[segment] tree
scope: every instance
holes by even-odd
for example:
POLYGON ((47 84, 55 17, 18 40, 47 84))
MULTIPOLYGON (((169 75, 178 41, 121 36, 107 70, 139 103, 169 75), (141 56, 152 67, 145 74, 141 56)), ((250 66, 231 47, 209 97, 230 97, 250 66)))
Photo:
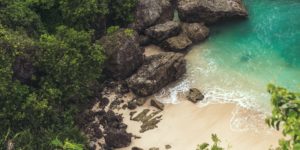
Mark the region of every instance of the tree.
POLYGON ((268 84, 268 91, 272 96, 271 100, 272 106, 272 116, 271 116, 266 119, 266 123, 270 126, 275 128, 278 130, 282 129, 282 132, 285 137, 285 138, 280 140, 279 143, 280 147, 277 149, 284 150, 296 150, 300 149, 300 95, 299 93, 289 92, 287 89, 270 84, 269 86, 268 84))

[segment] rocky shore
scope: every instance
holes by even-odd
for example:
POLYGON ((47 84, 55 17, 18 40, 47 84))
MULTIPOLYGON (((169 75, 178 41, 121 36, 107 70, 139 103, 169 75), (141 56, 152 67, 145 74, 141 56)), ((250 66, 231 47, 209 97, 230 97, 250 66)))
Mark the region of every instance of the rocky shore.
MULTIPOLYGON (((228 19, 245 18, 248 16, 247 12, 241 0, 221 0, 217 1, 201 0, 139 0, 137 5, 134 23, 128 28, 119 30, 103 37, 98 42, 104 47, 107 58, 105 70, 107 76, 111 78, 104 86, 101 95, 79 118, 83 123, 81 127, 88 136, 90 149, 102 149, 106 150, 126 147, 130 145, 132 140, 140 137, 127 131, 128 125, 125 124, 123 118, 128 116, 121 115, 129 112, 130 120, 141 123, 140 132, 142 133, 155 128, 161 120, 164 108, 164 104, 157 101, 151 96, 169 84, 181 78, 186 73, 186 61, 184 56, 192 45, 204 41, 209 35, 209 29, 206 25, 228 19), (151 45, 155 45, 159 47, 163 50, 155 54, 148 55, 144 55, 145 47, 151 45), (139 112, 135 111, 146 103, 150 105, 152 109, 144 109, 139 112), (174 20, 174 13, 177 9, 180 21, 174 20)), ((197 89, 190 89, 187 99, 194 103, 203 99, 204 95, 197 89)), ((172 147, 169 145, 165 145, 166 150, 172 147)), ((135 150, 141 150, 141 148, 134 147, 135 150)), ((157 149, 153 146, 152 150, 157 149)))

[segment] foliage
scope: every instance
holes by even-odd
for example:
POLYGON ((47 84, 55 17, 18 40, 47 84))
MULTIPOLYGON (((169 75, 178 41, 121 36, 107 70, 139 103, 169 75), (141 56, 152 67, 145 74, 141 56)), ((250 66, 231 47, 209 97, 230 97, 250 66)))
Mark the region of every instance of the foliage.
POLYGON ((223 150, 225 149, 219 146, 219 145, 221 141, 216 134, 212 134, 211 137, 211 138, 213 142, 214 143, 210 146, 211 145, 207 143, 203 143, 199 145, 198 146, 196 150, 223 150))
POLYGON ((110 35, 120 29, 120 27, 118 26, 111 26, 107 29, 106 33, 109 35, 110 35))
MULTIPOLYGON (((0 75, 0 148, 6 148, 7 144, 11 142, 16 149, 84 149, 85 138, 76 126, 75 117, 80 110, 80 106, 88 102, 95 94, 102 78, 102 70, 105 58, 102 46, 95 42, 95 38, 99 38, 106 30, 106 26, 125 26, 132 21, 136 0, 123 0, 119 1, 111 0, 91 0, 87 1, 77 0, 0 0, 0 75)), ((127 34, 133 33, 128 30, 127 34)), ((111 31, 116 30, 112 28, 111 31)))
POLYGON ((138 1, 139 0, 110 0, 109 6, 109 10, 111 10, 110 15, 109 13, 109 18, 111 18, 111 22, 114 24, 125 25, 133 21, 134 19, 133 11, 135 10, 135 7, 138 1))
POLYGON ((106 26, 117 25, 124 26, 133 21, 134 17, 133 13, 137 2, 137 0, 84 0, 86 1, 78 0, 12 0, 4 0, 0 2, 0 20, 1 24, 5 25, 10 28, 20 28, 25 30, 30 35, 34 35, 48 31, 52 33, 55 31, 56 27, 60 25, 64 25, 73 28, 77 30, 94 30, 96 34, 102 34, 101 31, 105 31, 106 26))
POLYGON ((272 127, 276 128, 278 130, 282 129, 283 135, 287 137, 285 139, 281 139, 279 142, 280 147, 277 149, 288 150, 295 150, 300 149, 300 98, 300 94, 299 93, 289 92, 287 89, 280 87, 275 86, 270 84, 269 86, 268 84, 268 91, 272 96, 271 100, 272 104, 272 116, 266 119, 267 124, 272 127))
POLYGON ((91 37, 91 33, 84 32, 80 32, 64 27, 58 27, 56 35, 43 34, 40 39, 36 41, 19 32, 13 31, 2 26, 0 29, 0 74, 0 100, 0 116, 1 124, 0 131, 2 148, 8 140, 13 140, 16 147, 21 147, 24 149, 44 149, 48 146, 51 139, 59 135, 62 139, 69 138, 78 142, 84 142, 84 139, 79 131, 75 126, 74 119, 74 114, 78 112, 78 108, 75 104, 83 103, 83 100, 87 100, 92 93, 90 88, 92 83, 96 83, 101 74, 101 70, 104 59, 101 46, 96 44, 92 44, 91 37), (38 68, 38 74, 32 75, 30 80, 36 84, 24 84, 14 77, 15 72, 13 70, 15 64, 15 60, 20 57, 24 58, 33 62, 33 68, 38 68))
POLYGON ((72 143, 74 142, 70 141, 67 139, 63 142, 61 141, 57 138, 55 138, 55 139, 51 141, 51 144, 57 148, 59 148, 65 150, 83 150, 83 146, 82 144, 72 143))
POLYGON ((127 36, 132 37, 134 33, 134 31, 135 30, 126 28, 124 31, 127 36))

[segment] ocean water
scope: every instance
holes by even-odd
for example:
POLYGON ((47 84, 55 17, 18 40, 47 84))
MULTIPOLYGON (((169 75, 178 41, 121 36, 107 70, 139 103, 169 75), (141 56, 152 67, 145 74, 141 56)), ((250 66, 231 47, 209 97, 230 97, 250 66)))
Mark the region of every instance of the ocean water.
POLYGON ((205 100, 201 103, 228 102, 236 103, 243 107, 251 108, 260 111, 269 113, 271 111, 270 104, 270 97, 266 89, 268 84, 271 83, 282 86, 294 91, 300 91, 300 0, 243 0, 249 13, 249 18, 246 20, 223 22, 210 27, 211 31, 210 37, 205 41, 193 47, 187 55, 187 73, 185 79, 168 90, 171 95, 171 102, 176 104, 176 97, 178 92, 186 90, 191 87, 195 87, 201 89, 205 95, 205 100))

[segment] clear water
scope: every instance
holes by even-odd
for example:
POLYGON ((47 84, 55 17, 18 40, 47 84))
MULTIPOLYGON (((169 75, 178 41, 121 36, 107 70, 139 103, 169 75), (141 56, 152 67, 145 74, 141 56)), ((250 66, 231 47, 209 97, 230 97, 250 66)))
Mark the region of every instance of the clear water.
POLYGON ((206 97, 204 102, 225 102, 223 101, 235 102, 246 107, 253 107, 260 110, 270 112, 270 98, 266 90, 267 84, 272 83, 285 87, 291 90, 299 91, 300 87, 300 0, 243 0, 249 13, 249 18, 245 20, 226 22, 210 27, 211 31, 210 37, 204 42, 193 47, 186 57, 188 61, 188 71, 186 79, 190 86, 199 88, 205 93, 206 97))

